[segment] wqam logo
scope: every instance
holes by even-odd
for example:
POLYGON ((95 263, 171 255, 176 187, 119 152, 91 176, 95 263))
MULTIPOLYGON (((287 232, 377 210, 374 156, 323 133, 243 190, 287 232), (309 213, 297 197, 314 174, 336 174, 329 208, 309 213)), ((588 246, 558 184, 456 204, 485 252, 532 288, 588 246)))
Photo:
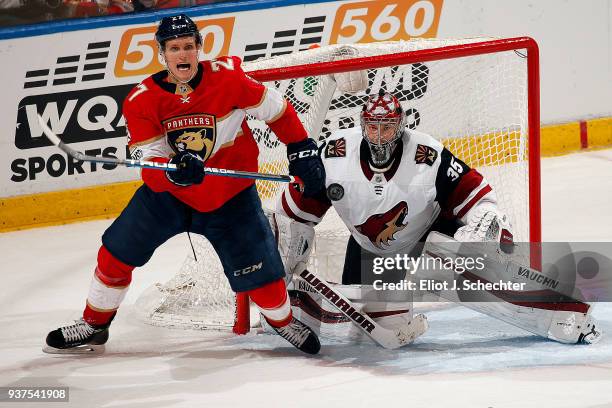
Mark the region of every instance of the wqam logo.
MULTIPOLYGON (((32 96, 25 97, 19 104, 17 119, 18 125, 15 136, 15 145, 18 149, 26 151, 53 145, 44 135, 38 123, 37 112, 48 123, 53 131, 67 144, 109 139, 127 136, 121 108, 124 99, 135 84, 125 85, 32 96)), ((46 159, 32 150, 34 154, 28 157, 15 159, 11 164, 12 175, 10 180, 17 182, 36 179, 38 174, 46 173, 52 177, 97 171, 101 167, 107 170, 115 169, 116 165, 88 163, 85 165, 64 154, 53 154, 46 159)), ((84 152, 89 155, 109 157, 117 157, 117 148, 112 147, 94 148, 84 152)))
MULTIPOLYGON (((67 144, 126 137, 125 124, 122 117, 121 107, 124 99, 135 84, 106 87, 99 87, 100 82, 107 76, 111 41, 87 43, 86 48, 74 55, 61 55, 46 68, 26 71, 24 82, 24 89, 36 88, 49 90, 78 85, 79 90, 25 96, 19 103, 17 113, 17 125, 14 142, 17 149, 23 151, 24 155, 11 161, 11 182, 22 182, 40 179, 43 174, 57 179, 62 176, 95 172, 101 169, 112 170, 117 166, 111 164, 83 163, 59 151, 51 154, 42 154, 40 149, 53 145, 44 135, 38 123, 37 113, 41 115, 55 133, 67 144), (89 85, 90 89, 84 89, 84 85, 89 85)), ((125 155, 115 146, 91 147, 83 152, 93 156, 114 157, 125 155)))

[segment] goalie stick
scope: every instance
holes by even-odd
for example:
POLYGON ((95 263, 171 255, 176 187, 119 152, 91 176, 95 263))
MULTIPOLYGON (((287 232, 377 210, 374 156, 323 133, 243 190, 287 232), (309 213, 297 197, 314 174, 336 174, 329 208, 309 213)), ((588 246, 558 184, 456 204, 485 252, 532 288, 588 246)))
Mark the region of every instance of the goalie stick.
MULTIPOLYGON (((118 165, 123 165, 127 167, 145 168, 168 171, 177 171, 177 165, 170 163, 163 163, 143 160, 123 159, 108 157, 101 157, 89 156, 71 148, 62 141, 47 125, 39 114, 37 114, 39 123, 46 137, 57 147, 72 157, 81 161, 107 163, 118 165)), ((282 175, 235 170, 209 167, 204 167, 204 173, 208 175, 214 175, 237 178, 244 178, 282 182, 293 183, 302 185, 303 183, 298 177, 287 175, 282 175)))
POLYGON ((427 330, 428 326, 425 318, 413 320, 404 325, 390 329, 381 326, 376 321, 366 314, 358 311, 349 300, 323 279, 317 276, 316 274, 305 269, 298 275, 311 286, 313 290, 323 297, 333 305, 374 341, 383 347, 389 349, 396 349, 412 342, 427 330))

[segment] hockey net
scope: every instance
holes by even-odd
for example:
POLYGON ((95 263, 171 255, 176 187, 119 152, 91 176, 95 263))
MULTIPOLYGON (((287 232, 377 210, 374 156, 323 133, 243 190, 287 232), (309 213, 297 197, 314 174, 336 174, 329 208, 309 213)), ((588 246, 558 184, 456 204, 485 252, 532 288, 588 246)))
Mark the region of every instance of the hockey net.
MULTIPOLYGON (((516 241, 540 242, 538 57, 536 44, 529 38, 501 39, 479 39, 457 40, 420 39, 402 42, 326 46, 243 64, 250 76, 280 90, 296 109, 311 138, 323 142, 334 130, 359 126, 359 114, 367 96, 382 88, 398 96, 408 117, 408 127, 427 133, 442 141, 449 150, 485 176, 496 192, 501 210, 508 214, 513 223, 516 241), (367 85, 351 89, 351 72, 367 73, 367 85)), ((249 330, 249 301, 243 296, 236 297, 230 289, 214 250, 204 238, 196 237, 194 243, 198 261, 189 255, 176 275, 164 284, 158 283, 143 293, 137 301, 137 309, 144 320, 150 324, 181 328, 233 328, 235 332, 243 333, 249 330)), ((330 281, 339 281, 348 233, 337 216, 331 211, 317 228, 315 244, 309 267, 330 281)), ((260 146, 260 172, 287 174, 286 148, 263 123, 249 119, 249 124, 260 146)), ((257 185, 264 208, 273 209, 283 184, 258 180, 257 185)))

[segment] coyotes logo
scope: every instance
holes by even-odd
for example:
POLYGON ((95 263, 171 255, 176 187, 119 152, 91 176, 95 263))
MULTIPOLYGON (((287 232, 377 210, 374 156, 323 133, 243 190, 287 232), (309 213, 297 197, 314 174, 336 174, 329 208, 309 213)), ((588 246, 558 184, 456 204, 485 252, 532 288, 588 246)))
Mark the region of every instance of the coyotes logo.
POLYGON ((166 135, 171 146, 176 152, 188 151, 197 155, 204 161, 209 157, 212 152, 216 138, 216 126, 214 116, 206 114, 191 114, 183 116, 171 118, 162 122, 166 135))
POLYGON ((373 245, 380 249, 385 249, 384 246, 390 246, 389 241, 395 240, 394 234, 404 229, 408 225, 404 221, 407 215, 408 207, 406 201, 401 201, 388 211, 382 214, 376 214, 371 216, 362 224, 355 227, 358 232, 369 238, 373 245))

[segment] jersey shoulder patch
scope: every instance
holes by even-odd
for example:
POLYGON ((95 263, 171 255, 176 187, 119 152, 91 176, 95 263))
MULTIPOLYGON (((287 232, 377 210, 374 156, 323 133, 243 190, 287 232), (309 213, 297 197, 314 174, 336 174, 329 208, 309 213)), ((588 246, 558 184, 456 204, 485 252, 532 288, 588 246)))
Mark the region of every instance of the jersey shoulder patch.
POLYGON ((438 151, 432 147, 421 144, 417 144, 416 150, 414 159, 417 164, 426 164, 432 166, 435 162, 438 156, 438 151))
POLYGON ((323 153, 325 158, 342 157, 346 157, 346 141, 344 137, 342 137, 337 139, 328 141, 324 148, 324 152, 323 153))

